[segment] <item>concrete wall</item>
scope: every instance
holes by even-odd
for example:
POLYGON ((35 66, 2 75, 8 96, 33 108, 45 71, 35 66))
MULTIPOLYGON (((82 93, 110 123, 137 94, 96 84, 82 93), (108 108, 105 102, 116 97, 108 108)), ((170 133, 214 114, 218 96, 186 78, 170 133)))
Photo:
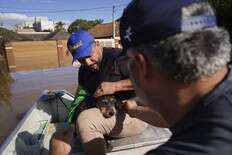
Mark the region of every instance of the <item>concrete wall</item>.
POLYGON ((7 57, 8 63, 8 64, 10 71, 21 71, 38 69, 42 69, 59 67, 71 65, 71 63, 72 59, 70 54, 66 56, 66 42, 65 40, 63 41, 29 41, 11 42, 7 44, 6 43, 5 49, 7 57))
MULTIPOLYGON (((5 53, 8 66, 9 70, 12 71, 25 71, 29 70, 42 69, 53 68, 72 65, 72 58, 71 54, 67 51, 67 46, 66 48, 67 41, 65 40, 61 40, 57 41, 24 41, 10 42, 5 44, 5 53)), ((104 47, 113 47, 120 48, 120 44, 118 40, 114 41, 113 39, 95 39, 104 47)))

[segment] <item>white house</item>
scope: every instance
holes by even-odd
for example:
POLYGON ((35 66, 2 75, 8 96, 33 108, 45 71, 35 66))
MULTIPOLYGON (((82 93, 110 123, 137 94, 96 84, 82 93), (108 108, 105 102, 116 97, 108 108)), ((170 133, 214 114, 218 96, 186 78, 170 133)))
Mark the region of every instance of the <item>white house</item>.
POLYGON ((36 18, 35 16, 34 25, 33 24, 34 29, 37 29, 35 30, 40 31, 49 30, 54 31, 55 25, 54 21, 49 20, 48 17, 37 16, 36 18))

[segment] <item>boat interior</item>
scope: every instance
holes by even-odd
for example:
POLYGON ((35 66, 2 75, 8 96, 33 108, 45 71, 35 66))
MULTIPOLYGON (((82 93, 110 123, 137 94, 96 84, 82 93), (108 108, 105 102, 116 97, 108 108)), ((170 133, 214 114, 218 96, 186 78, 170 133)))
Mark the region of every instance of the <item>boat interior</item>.
MULTIPOLYGON (((41 96, 31 109, 29 110, 17 127, 13 132, 8 138, 0 150, 0 154, 20 154, 45 155, 49 155, 49 143, 52 136, 56 131, 72 128, 66 122, 68 109, 67 107, 71 104, 74 99, 74 96, 68 92, 64 90, 55 90, 51 91, 45 90, 41 96)), ((144 132, 138 135, 124 138, 106 138, 107 150, 108 154, 116 155, 119 154, 142 154, 146 152, 151 149, 155 148, 167 141, 170 137, 171 133, 168 129, 151 126, 149 125, 144 132)), ((74 136, 72 142, 72 149, 70 154, 83 154, 83 150, 81 146, 81 142, 78 136, 74 136)))

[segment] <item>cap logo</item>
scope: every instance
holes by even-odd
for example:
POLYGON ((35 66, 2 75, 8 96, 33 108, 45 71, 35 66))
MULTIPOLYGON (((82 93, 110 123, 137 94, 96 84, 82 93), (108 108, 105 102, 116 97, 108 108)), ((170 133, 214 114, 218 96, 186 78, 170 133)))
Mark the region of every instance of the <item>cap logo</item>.
POLYGON ((213 27, 217 26, 216 21, 216 17, 213 15, 209 16, 197 16, 189 18, 187 18, 183 19, 181 25, 182 23, 181 29, 182 27, 182 31, 191 31, 195 30, 209 27, 213 27))
POLYGON ((80 41, 72 46, 72 50, 76 50, 77 49, 83 45, 82 40, 80 40, 80 41))
POLYGON ((124 39, 126 39, 130 42, 131 42, 131 38, 132 32, 130 31, 132 31, 131 27, 128 27, 126 31, 126 35, 124 35, 124 39))

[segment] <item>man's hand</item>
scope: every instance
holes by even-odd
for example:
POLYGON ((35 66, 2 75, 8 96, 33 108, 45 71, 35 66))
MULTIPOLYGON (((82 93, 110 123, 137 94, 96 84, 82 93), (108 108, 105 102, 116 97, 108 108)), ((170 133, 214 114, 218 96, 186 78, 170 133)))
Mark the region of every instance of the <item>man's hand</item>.
POLYGON ((127 100, 123 101, 123 107, 128 114, 132 117, 142 120, 145 122, 154 126, 163 127, 168 128, 169 126, 165 120, 163 119, 159 113, 151 108, 146 106, 142 106, 138 105, 136 101, 134 100, 127 100))
POLYGON ((133 113, 136 112, 138 106, 136 102, 137 101, 131 100, 127 100, 123 101, 123 107, 126 112, 131 116, 133 116, 133 113))
POLYGON ((114 82, 102 82, 97 88, 93 96, 96 97, 97 97, 110 94, 114 94, 116 91, 116 83, 114 82))

